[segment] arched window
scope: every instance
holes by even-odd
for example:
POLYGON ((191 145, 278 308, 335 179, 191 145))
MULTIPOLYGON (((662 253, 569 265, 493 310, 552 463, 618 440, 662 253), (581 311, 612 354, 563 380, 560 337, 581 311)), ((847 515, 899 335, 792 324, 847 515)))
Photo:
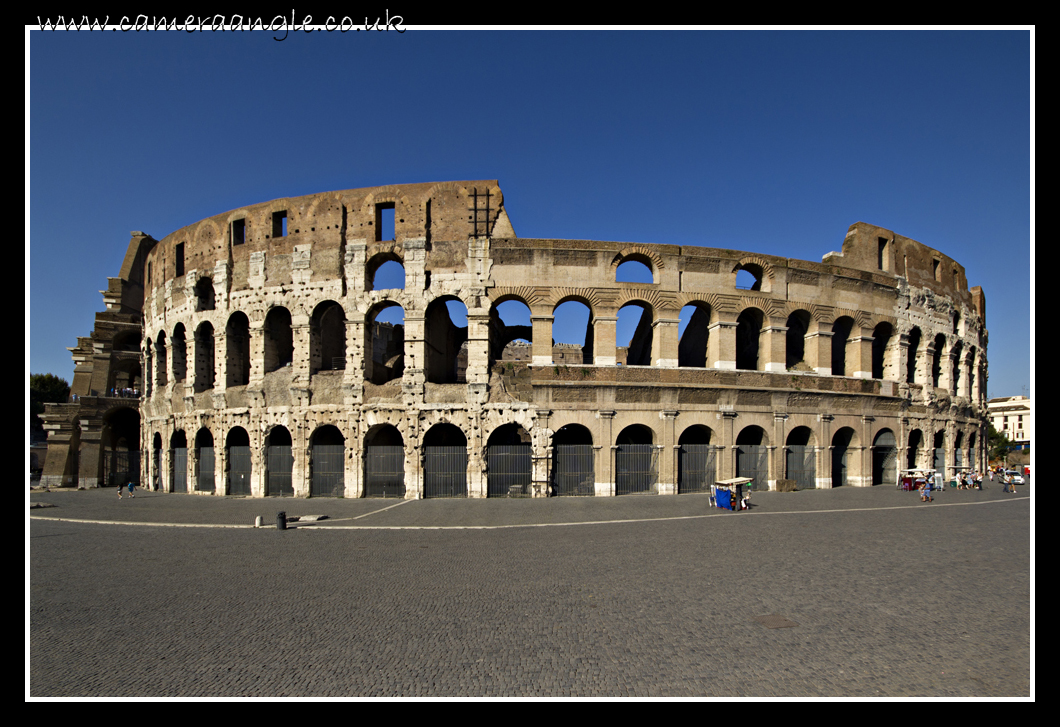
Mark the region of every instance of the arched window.
POLYGON ((654 274, 649 259, 638 256, 633 258, 627 258, 616 267, 616 282, 648 283, 649 284, 654 283, 654 274))
POLYGON ((285 307, 273 307, 266 316, 264 328, 264 373, 275 371, 289 365, 293 362, 293 337, 290 312, 285 307))
POLYGON ((736 340, 736 368, 746 370, 759 370, 759 354, 760 340, 764 317, 761 311, 753 308, 749 308, 741 312, 737 319, 736 340))
POLYGON ((436 299, 428 306, 425 318, 426 360, 425 364, 427 381, 431 383, 451 384, 464 382, 467 362, 460 360, 461 346, 468 340, 467 309, 463 302, 456 298, 451 296, 436 299))
POLYGON ((552 330, 553 342, 553 364, 593 364, 593 342, 592 313, 585 301, 572 299, 563 301, 554 309, 552 330))
POLYGON ((226 356, 226 387, 243 386, 249 384, 250 368, 250 347, 249 320, 244 312, 236 312, 230 316, 225 330, 226 356))
POLYGON ((346 359, 346 325, 345 312, 341 305, 333 301, 323 301, 315 309, 310 322, 310 372, 340 370, 345 369, 346 359))
MULTIPOLYGON (((631 301, 619 309, 616 330, 616 344, 619 351, 625 350, 624 364, 631 366, 652 366, 653 329, 654 313, 651 305, 642 301, 631 301)), ((618 362, 623 363, 623 356, 619 353, 618 362)))
POLYGON ((678 366, 683 367, 697 367, 702 368, 707 366, 707 345, 709 336, 710 314, 710 307, 706 303, 694 302, 683 307, 680 312, 678 359, 678 366))

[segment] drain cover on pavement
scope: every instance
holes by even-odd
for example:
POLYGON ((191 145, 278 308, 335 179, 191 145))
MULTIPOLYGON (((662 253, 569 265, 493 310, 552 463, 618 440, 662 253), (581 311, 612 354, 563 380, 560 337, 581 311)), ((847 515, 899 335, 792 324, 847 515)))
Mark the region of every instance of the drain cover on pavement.
POLYGON ((770 629, 793 627, 800 625, 780 615, 772 614, 774 615, 756 616, 753 618, 763 625, 770 629))

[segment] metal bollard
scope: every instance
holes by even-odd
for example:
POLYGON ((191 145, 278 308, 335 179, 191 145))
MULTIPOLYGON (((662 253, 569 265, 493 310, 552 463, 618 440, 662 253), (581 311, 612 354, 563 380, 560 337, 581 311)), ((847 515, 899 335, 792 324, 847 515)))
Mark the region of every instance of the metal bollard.
POLYGON ((282 511, 277 514, 277 530, 286 530, 287 528, 286 511, 282 511))

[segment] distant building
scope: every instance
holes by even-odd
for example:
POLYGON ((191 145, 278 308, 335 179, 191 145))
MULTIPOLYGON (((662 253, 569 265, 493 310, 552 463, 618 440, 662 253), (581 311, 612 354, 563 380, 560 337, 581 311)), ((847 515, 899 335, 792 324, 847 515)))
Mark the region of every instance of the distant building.
POLYGON ((997 397, 987 401, 987 405, 989 421, 997 431, 1003 433, 1017 449, 1026 449, 1031 447, 1033 427, 1032 400, 1027 396, 997 397))

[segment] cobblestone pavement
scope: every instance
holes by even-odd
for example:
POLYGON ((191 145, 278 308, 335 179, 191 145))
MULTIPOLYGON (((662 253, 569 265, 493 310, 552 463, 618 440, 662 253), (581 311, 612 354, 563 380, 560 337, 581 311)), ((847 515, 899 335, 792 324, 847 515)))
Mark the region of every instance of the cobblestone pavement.
POLYGON ((564 697, 675 696, 1029 697, 1031 693, 1030 484, 1007 496, 996 486, 982 492, 946 490, 931 505, 888 487, 792 493, 756 493, 753 510, 736 514, 710 508, 705 495, 498 501, 260 500, 142 493, 121 502, 109 491, 32 493, 30 500, 55 506, 35 511, 28 528, 30 591, 28 696, 73 696, 519 696, 564 697), (274 528, 277 510, 296 515, 325 514, 329 520, 281 531, 274 528), (260 514, 269 527, 153 527, 150 522, 248 526, 260 514), (754 617, 780 615, 797 625, 770 629, 754 617), (43 519, 60 518, 141 524, 113 525, 43 519), (431 529, 456 525, 477 529, 431 529))

